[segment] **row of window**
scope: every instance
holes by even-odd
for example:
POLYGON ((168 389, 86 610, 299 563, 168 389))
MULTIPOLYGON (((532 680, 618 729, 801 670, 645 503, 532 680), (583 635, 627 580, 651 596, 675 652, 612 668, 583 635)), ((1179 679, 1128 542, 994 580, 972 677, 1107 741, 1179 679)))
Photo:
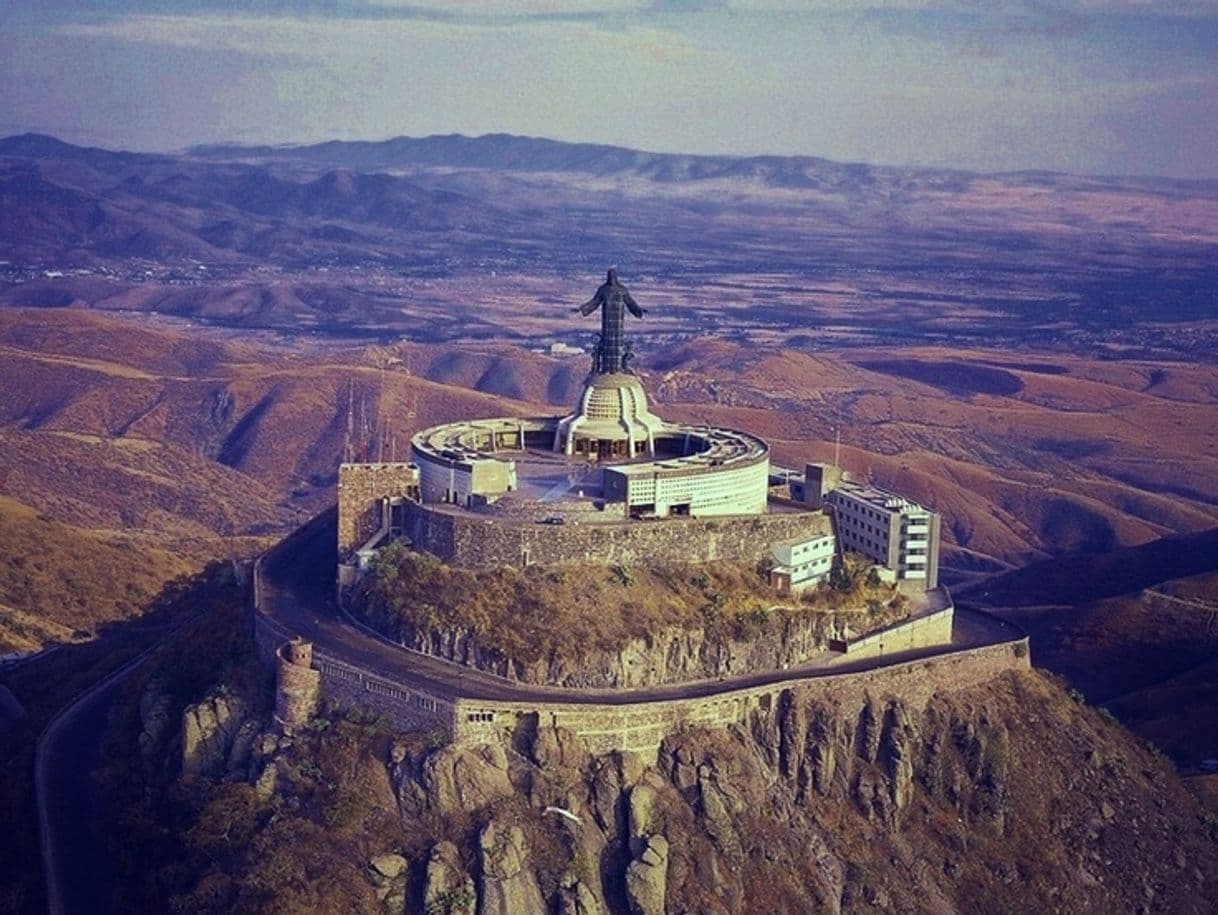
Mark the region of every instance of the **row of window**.
POLYGON ((839 514, 839 521, 845 528, 852 528, 858 531, 874 535, 888 536, 888 527, 877 527, 859 519, 846 514, 839 514))
POLYGON ((862 537, 858 538, 843 537, 843 548, 847 551, 854 550, 859 551, 881 562, 887 562, 887 545, 881 542, 862 537))
POLYGON ((793 566, 791 574, 793 578, 800 577, 809 570, 822 570, 827 568, 831 565, 832 557, 823 557, 812 561, 793 566))
POLYGON ((791 553, 793 559, 812 553, 828 550, 832 551, 832 542, 830 538, 824 538, 819 540, 793 547, 791 553))

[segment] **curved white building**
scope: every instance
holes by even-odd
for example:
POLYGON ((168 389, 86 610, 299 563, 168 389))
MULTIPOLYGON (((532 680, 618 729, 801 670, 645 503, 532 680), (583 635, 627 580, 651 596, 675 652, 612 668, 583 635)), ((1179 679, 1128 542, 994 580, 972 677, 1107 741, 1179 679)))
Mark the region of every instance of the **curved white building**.
POLYGON ((419 499, 425 504, 447 504, 477 509, 512 493, 519 502, 534 502, 555 513, 576 503, 618 518, 706 517, 765 513, 768 490, 769 447, 761 438, 736 431, 667 423, 650 411, 641 383, 633 374, 590 375, 574 412, 566 417, 500 418, 450 423, 425 429, 411 439, 412 460, 419 468, 419 499))

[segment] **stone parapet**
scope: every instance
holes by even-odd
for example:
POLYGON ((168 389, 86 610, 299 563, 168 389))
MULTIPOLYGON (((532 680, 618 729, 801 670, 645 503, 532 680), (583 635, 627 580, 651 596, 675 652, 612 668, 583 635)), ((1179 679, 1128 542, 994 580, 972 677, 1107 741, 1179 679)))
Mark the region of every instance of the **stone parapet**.
POLYGON ((380 527, 382 520, 381 499, 388 498, 417 496, 419 483, 419 471, 417 465, 401 462, 387 463, 344 463, 340 465, 337 489, 338 523, 338 548, 340 556, 345 556, 365 543, 380 527))
POLYGON ((289 726, 300 726, 312 718, 321 702, 330 709, 362 711, 382 716, 391 726, 401 729, 439 730, 447 737, 452 737, 455 717, 452 700, 426 691, 407 688, 396 682, 351 664, 317 646, 313 647, 311 669, 289 663, 286 652, 295 642, 286 631, 255 610, 255 639, 259 655, 263 660, 275 658, 277 672, 276 719, 289 726))
POLYGON ((662 521, 578 522, 550 525, 486 517, 454 509, 410 503, 404 506, 405 532, 416 549, 429 551, 447 562, 463 566, 506 565, 521 567, 536 563, 593 562, 608 564, 659 562, 755 561, 761 559, 773 542, 832 532, 829 517, 817 512, 791 512, 710 518, 667 519, 662 521))
POLYGON ((775 716, 784 692, 831 699, 851 711, 858 711, 869 696, 898 696, 908 704, 921 707, 937 692, 958 690, 982 684, 1010 670, 1029 670, 1027 639, 904 662, 871 670, 790 679, 751 688, 724 691, 706 696, 635 703, 505 702, 458 699, 454 708, 453 739, 465 745, 507 740, 522 725, 558 726, 582 737, 594 754, 625 749, 654 757, 664 737, 689 727, 726 728, 736 724, 750 725, 775 716))
MULTIPOLYGON (((665 736, 688 727, 726 728, 735 725, 771 724, 785 693, 825 697, 855 712, 870 697, 898 696, 911 705, 925 705, 933 694, 972 687, 1009 671, 1030 669, 1028 639, 1012 627, 1009 641, 898 662, 871 669, 792 677, 767 684, 660 701, 612 702, 599 698, 574 702, 558 690, 555 701, 509 701, 456 698, 405 685, 316 649, 313 660, 321 701, 336 709, 358 709, 380 715, 395 728, 434 730, 461 744, 510 741, 519 728, 556 725, 579 735, 595 753, 626 750, 654 755, 665 736)), ((275 657, 290 635, 261 614, 255 615, 255 634, 262 658, 275 657)))
POLYGON ((950 606, 927 613, 842 644, 841 650, 852 659, 879 657, 936 645, 947 645, 951 643, 953 630, 954 608, 950 606))

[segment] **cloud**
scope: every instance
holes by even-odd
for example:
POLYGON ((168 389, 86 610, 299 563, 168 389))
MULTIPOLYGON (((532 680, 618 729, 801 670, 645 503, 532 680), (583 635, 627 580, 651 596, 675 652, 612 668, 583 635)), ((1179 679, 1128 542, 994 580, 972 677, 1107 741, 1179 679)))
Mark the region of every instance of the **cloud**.
MULTIPOLYGON (((726 0, 726 7, 738 12, 833 13, 870 12, 971 14, 984 19, 1000 19, 1033 15, 1049 18, 1100 15, 1154 18, 1218 18, 1218 0, 1015 0, 1011 2, 997 3, 992 0, 726 0)), ((657 0, 656 7, 663 7, 683 0, 657 0)))
POLYGON ((492 0, 458 3, 432 0, 303 0, 243 0, 190 0, 188 14, 170 0, 114 0, 128 12, 78 15, 36 29, 0 28, 0 121, 59 130, 68 124, 81 138, 162 149, 235 138, 259 142, 499 131, 685 152, 804 153, 845 160, 1009 168, 1048 166, 1076 170, 1128 168, 1211 174, 1209 138, 1218 132, 1218 115, 1204 100, 1216 94, 1218 23, 1183 19, 1218 6, 1218 2, 1167 3, 1173 18, 1155 18, 1136 0, 1035 0, 996 7, 980 0, 799 0, 492 0), (1182 147, 1172 162, 1154 148, 1174 143, 1182 147))
MULTIPOLYGON (((564 21, 547 17, 507 21, 460 22, 444 18, 390 20, 312 16, 280 17, 210 13, 195 15, 133 15, 87 22, 67 23, 54 27, 53 33, 66 38, 115 41, 209 51, 227 51, 262 56, 321 56, 337 52, 353 56, 384 50, 391 53, 399 48, 394 42, 459 47, 462 41, 496 36, 507 30, 529 32, 537 39, 569 40, 573 36, 583 36, 606 49, 606 61, 613 62, 612 53, 642 52, 649 56, 686 56, 701 49, 700 43, 674 32, 652 28, 640 23, 604 30, 576 20, 564 21)), ((513 48, 503 48, 503 54, 510 54, 513 48)))

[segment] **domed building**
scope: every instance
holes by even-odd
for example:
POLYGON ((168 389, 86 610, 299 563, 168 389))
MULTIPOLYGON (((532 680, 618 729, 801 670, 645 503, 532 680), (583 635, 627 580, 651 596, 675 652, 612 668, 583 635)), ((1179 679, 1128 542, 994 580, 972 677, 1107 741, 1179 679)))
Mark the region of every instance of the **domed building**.
POLYGON ((409 464, 342 464, 339 477, 339 549, 346 562, 371 556, 378 544, 398 535, 452 563, 527 565, 536 562, 593 561, 599 562, 761 560, 771 544, 832 536, 831 521, 823 511, 769 502, 770 449, 763 439, 741 431, 665 421, 651 409, 643 385, 631 367, 632 350, 624 332, 625 313, 641 318, 645 313, 611 270, 593 298, 578 310, 586 316, 600 309, 600 331, 591 354, 593 364, 571 413, 563 416, 492 418, 448 423, 424 429, 413 436, 409 464))
POLYGON ((583 455, 603 460, 655 454, 657 436, 662 432, 663 421, 650 412, 646 395, 638 378, 631 373, 615 372, 610 374, 592 374, 585 384, 575 412, 559 421, 554 449, 567 455, 583 455))

